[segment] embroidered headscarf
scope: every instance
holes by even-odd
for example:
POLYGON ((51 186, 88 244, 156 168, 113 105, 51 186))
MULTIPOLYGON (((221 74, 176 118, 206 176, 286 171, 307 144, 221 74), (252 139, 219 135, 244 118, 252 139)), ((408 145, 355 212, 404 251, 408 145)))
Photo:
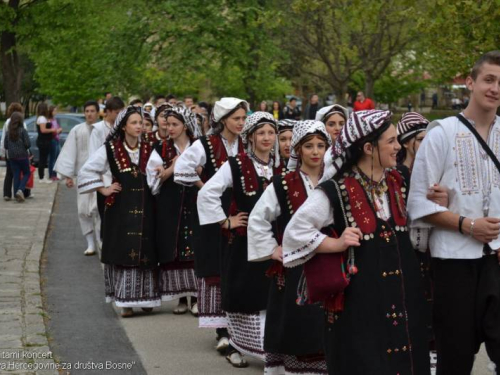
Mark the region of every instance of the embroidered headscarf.
POLYGON ((326 123, 327 119, 332 115, 335 114, 339 114, 347 121, 349 117, 349 113, 348 109, 340 105, 336 104, 324 107, 317 111, 315 119, 316 121, 320 121, 324 123, 326 123))
POLYGON ((326 138, 328 145, 332 144, 331 138, 325 127, 324 123, 320 121, 310 120, 305 120, 303 121, 297 121, 297 123, 293 129, 293 132, 291 144, 291 155, 287 166, 288 170, 293 171, 297 168, 298 160, 298 156, 295 151, 295 147, 307 136, 311 134, 318 133, 323 134, 326 138))
POLYGON ((201 136, 197 120, 195 114, 188 109, 184 107, 180 106, 171 106, 164 111, 163 115, 166 119, 170 114, 175 114, 182 117, 184 124, 190 131, 194 138, 198 138, 201 136))
POLYGON ((242 102, 247 113, 249 109, 249 103, 244 100, 236 98, 230 97, 224 97, 215 103, 211 116, 212 123, 217 123, 225 116, 233 110, 237 106, 242 102))
POLYGON ((403 115, 397 125, 398 143, 404 143, 409 140, 415 136, 419 133, 425 131, 429 123, 427 119, 420 114, 415 112, 407 112, 403 114, 403 115))
POLYGON ((278 130, 278 134, 280 134, 285 131, 293 131, 294 127, 298 122, 299 121, 289 119, 285 119, 283 120, 279 120, 277 124, 278 130))
POLYGON ((325 170, 320 182, 325 181, 335 176, 341 168, 346 159, 346 152, 355 142, 370 134, 379 128, 391 118, 393 112, 381 110, 367 110, 363 111, 358 111, 351 114, 346 124, 342 129, 339 136, 332 148, 331 158, 325 158, 325 170))
POLYGON ((144 117, 143 113, 143 109, 141 107, 131 106, 127 106, 121 111, 120 111, 115 120, 115 122, 107 138, 106 137, 106 142, 115 140, 120 137, 120 132, 125 126, 129 117, 135 113, 139 114, 142 118, 144 117))
MULTIPOLYGON (((276 121, 271 113, 259 111, 252 114, 245 119, 245 124, 241 133, 241 137, 243 142, 247 147, 248 152, 250 153, 250 143, 247 137, 254 132, 257 128, 267 124, 271 125, 277 131, 277 126, 276 121)), ((275 163, 275 167, 278 167, 280 162, 279 153, 279 146, 278 137, 276 137, 274 149, 275 163)))

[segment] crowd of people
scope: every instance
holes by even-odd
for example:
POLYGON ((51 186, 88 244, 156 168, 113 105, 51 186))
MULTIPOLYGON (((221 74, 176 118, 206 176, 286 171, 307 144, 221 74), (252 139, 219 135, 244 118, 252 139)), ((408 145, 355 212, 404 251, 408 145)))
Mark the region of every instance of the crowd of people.
MULTIPOLYGON (((212 106, 185 100, 180 104, 175 97, 161 97, 154 103, 131 102, 127 107, 119 97, 109 97, 102 109, 96 101, 86 102, 84 110, 86 121, 71 131, 53 170, 66 179, 66 186, 78 188, 78 215, 87 244, 86 255, 93 255, 99 246, 104 265, 105 299, 119 307, 123 318, 133 317, 139 309, 149 314, 164 301, 179 300, 173 314, 191 313, 198 317, 200 327, 215 330, 218 350, 233 367, 247 367, 246 355, 263 360, 266 374, 345 374, 362 375, 413 374, 469 375, 482 342, 493 364, 500 365, 500 185, 500 118, 495 115, 500 103, 500 50, 484 54, 475 64, 467 81, 471 101, 461 114, 431 123, 418 112, 406 112, 396 124, 390 111, 373 109, 373 102, 359 93, 353 112, 337 103, 321 108, 313 97, 305 112, 314 119, 302 119, 293 97, 283 112, 277 102, 268 111, 263 102, 255 112, 244 99, 223 97, 212 106), (104 110, 104 121, 95 122, 100 110, 104 110)), ((12 115, 5 143, 18 191, 25 190, 27 141, 21 115, 12 115)), ((58 131, 40 120, 40 132, 52 135, 58 131)))

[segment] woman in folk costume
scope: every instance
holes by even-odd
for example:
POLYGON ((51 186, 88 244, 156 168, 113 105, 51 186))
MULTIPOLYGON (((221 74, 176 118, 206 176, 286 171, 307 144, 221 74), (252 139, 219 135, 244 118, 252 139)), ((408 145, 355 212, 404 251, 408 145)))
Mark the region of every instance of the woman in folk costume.
POLYGON ((291 152, 291 148, 292 134, 294 126, 298 123, 298 121, 292 120, 281 120, 277 122, 278 128, 278 133, 279 151, 282 162, 286 168, 288 164, 291 152))
POLYGON ((146 165, 152 150, 153 140, 142 135, 142 111, 141 107, 127 106, 116 118, 114 126, 103 145, 92 155, 79 172, 78 183, 79 193, 89 193, 97 191, 106 196, 102 253, 101 260, 104 264, 106 301, 110 302, 114 301, 118 307, 122 308, 122 317, 132 316, 134 307, 141 308, 146 312, 151 312, 153 307, 160 306, 161 302, 158 292, 157 263, 158 259, 155 247, 155 232, 154 228, 153 199, 146 182, 146 165), (109 187, 105 187, 101 177, 110 169, 114 181, 109 187))
POLYGON ((158 119, 166 119, 158 122, 159 126, 158 133, 162 141, 156 143, 147 165, 147 176, 148 184, 156 198, 156 242, 160 267, 159 290, 163 301, 180 300, 173 314, 183 314, 188 311, 187 296, 191 296, 191 312, 196 316, 198 312, 196 299, 197 295, 198 284, 194 271, 194 243, 198 234, 198 221, 196 203, 198 188, 176 184, 173 177, 174 167, 178 158, 194 141, 199 135, 195 115, 188 109, 176 107, 171 107, 158 115, 158 119))
MULTIPOLYGON (((202 137, 193 143, 177 160, 174 167, 174 181, 181 185, 202 187, 204 183, 211 179, 214 175, 230 156, 234 156, 245 151, 240 135, 243 128, 249 106, 246 101, 235 98, 222 98, 215 103, 212 115, 213 134, 202 137)), ((218 342, 216 348, 221 354, 225 354, 229 345, 229 336, 227 330, 227 320, 226 315, 221 306, 220 271, 220 256, 221 250, 225 245, 227 238, 221 235, 221 227, 216 223, 200 226, 199 240, 195 247, 195 272, 199 279, 198 298, 199 326, 203 328, 216 328, 218 342)), ((231 192, 227 191, 222 198, 222 206, 226 213, 229 208, 231 192)))
POLYGON ((267 275, 272 278, 267 307, 264 343, 264 348, 266 355, 266 374, 327 374, 323 345, 324 327, 323 317, 324 313, 319 305, 298 306, 296 302, 299 282, 303 269, 302 265, 291 269, 284 269, 282 263, 282 250, 281 243, 284 230, 294 213, 312 192, 321 178, 324 154, 331 143, 331 139, 322 122, 310 120, 297 122, 293 129, 293 136, 291 145, 294 156, 290 161, 289 173, 284 176, 273 176, 273 182, 265 191, 255 206, 249 218, 248 233, 248 261, 264 261, 272 258, 274 262, 267 275))
MULTIPOLYGON (((398 169, 406 178, 408 188, 415 157, 421 143, 425 137, 427 128, 429 121, 419 113, 413 112, 404 113, 397 125, 398 141, 402 147, 398 154, 398 169)), ((435 349, 434 335, 432 325, 433 287, 432 281, 431 256, 428 244, 430 230, 422 228, 414 228, 410 230, 410 236, 419 263, 421 275, 423 281, 425 294, 428 305, 428 313, 427 317, 428 335, 431 350, 430 354, 431 370, 435 372, 437 361, 437 355, 435 349)), ((446 189, 438 185, 429 187, 428 198, 444 207, 448 207, 448 193, 446 189)))
POLYGON ((337 104, 327 106, 320 109, 316 114, 315 120, 320 121, 324 123, 327 131, 330 135, 333 143, 338 137, 342 129, 346 123, 349 117, 349 113, 348 109, 344 107, 337 104))
MULTIPOLYGON (((341 253, 347 258, 347 271, 350 276, 348 286, 336 295, 336 303, 327 312, 325 347, 329 374, 344 375, 429 374, 429 353, 426 331, 425 301, 417 261, 408 235, 405 199, 407 187, 401 174, 395 170, 397 153, 400 149, 395 127, 391 125, 391 112, 376 110, 353 112, 333 148, 333 164, 327 168, 320 184, 293 216, 286 229, 283 242, 283 257, 286 268, 314 261, 321 253, 334 255, 341 253), (321 229, 332 225, 339 238, 333 238, 321 233, 321 229)), ((342 275, 342 268, 338 267, 326 273, 324 277, 342 275)), ((315 291, 308 289, 309 295, 315 291)))
POLYGON ((264 360, 263 341, 265 318, 265 312, 270 281, 265 274, 270 265, 271 261, 254 263, 247 260, 247 222, 249 214, 276 172, 281 174, 276 134, 276 123, 271 114, 264 112, 255 112, 246 119, 242 135, 248 154, 242 153, 230 158, 206 184, 200 191, 198 197, 198 212, 201 225, 216 223, 224 229, 224 235, 228 237, 228 244, 222 255, 222 308, 227 314, 231 345, 235 348, 229 351, 227 358, 235 367, 243 367, 248 364, 238 356, 235 349, 264 360), (232 187, 232 200, 228 215, 224 212, 221 196, 232 187), (273 147, 277 153, 272 154, 273 147))

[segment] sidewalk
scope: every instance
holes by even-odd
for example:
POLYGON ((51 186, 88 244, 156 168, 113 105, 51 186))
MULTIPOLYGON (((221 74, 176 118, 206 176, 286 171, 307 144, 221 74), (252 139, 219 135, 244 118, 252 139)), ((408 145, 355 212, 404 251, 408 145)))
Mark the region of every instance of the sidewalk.
MULTIPOLYGON (((48 345, 48 340, 43 319, 45 315, 42 305, 40 285, 40 259, 57 189, 57 183, 49 184, 39 184, 35 176, 34 198, 20 204, 14 200, 7 202, 0 200, 0 313, 0 374, 19 374, 54 375, 59 374, 48 345)), ((3 185, 5 169, 2 162, 0 169, 0 181, 3 185)))

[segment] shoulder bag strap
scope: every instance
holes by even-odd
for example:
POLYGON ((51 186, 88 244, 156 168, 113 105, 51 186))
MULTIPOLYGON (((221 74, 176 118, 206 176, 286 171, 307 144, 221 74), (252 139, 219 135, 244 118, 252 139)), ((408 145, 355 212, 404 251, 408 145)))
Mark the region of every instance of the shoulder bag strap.
POLYGON ((458 113, 457 117, 472 133, 476 138, 484 150, 486 152, 493 162, 500 173, 500 162, 488 145, 484 140, 478 133, 477 131, 472 125, 465 117, 458 113))

